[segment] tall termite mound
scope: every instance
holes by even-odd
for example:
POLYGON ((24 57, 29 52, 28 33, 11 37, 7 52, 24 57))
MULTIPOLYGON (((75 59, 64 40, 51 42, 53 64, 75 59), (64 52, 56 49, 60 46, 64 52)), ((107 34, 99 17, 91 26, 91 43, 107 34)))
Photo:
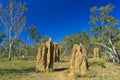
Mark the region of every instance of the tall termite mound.
POLYGON ((85 46, 81 44, 80 45, 76 44, 74 44, 72 51, 70 63, 70 73, 84 75, 85 74, 88 68, 87 54, 87 52, 85 46))
POLYGON ((37 70, 42 71, 46 71, 47 62, 46 58, 47 60, 47 53, 48 49, 47 49, 46 45, 41 45, 38 49, 37 59, 36 64, 36 71, 39 71, 37 70))
POLYGON ((98 48, 94 48, 93 50, 93 54, 95 58, 100 58, 100 49, 98 48))
POLYGON ((51 38, 48 39, 50 40, 46 42, 46 45, 48 49, 47 54, 47 70, 50 70, 51 69, 52 71, 53 67, 53 59, 54 61, 53 57, 54 53, 53 54, 54 50, 54 46, 52 42, 51 38))
POLYGON ((38 49, 37 59, 36 64, 36 71, 44 71, 53 70, 53 62, 54 58, 53 60, 54 52, 53 54, 54 50, 54 46, 51 40, 51 38, 49 38, 49 39, 45 44, 41 45, 38 49))
POLYGON ((59 48, 57 43, 54 43, 54 62, 59 62, 60 57, 60 53, 59 48))

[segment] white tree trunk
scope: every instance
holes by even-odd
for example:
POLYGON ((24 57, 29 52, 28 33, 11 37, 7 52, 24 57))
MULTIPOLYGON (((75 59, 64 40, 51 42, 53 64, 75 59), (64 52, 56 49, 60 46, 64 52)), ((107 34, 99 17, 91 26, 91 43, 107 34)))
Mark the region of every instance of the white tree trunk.
POLYGON ((10 28, 9 33, 9 51, 8 60, 11 61, 11 56, 12 44, 12 38, 11 34, 12 28, 10 28))
POLYGON ((25 26, 26 22, 26 17, 24 16, 24 12, 26 12, 26 10, 25 3, 23 3, 20 1, 12 0, 8 0, 8 4, 4 6, 0 7, 2 8, 0 12, 0 22, 4 25, 6 32, 7 36, 9 39, 9 45, 8 43, 9 51, 8 56, 9 60, 11 60, 11 56, 12 52, 11 53, 12 50, 13 42, 16 37, 18 37, 18 36, 23 30, 25 26), (24 7, 24 11, 23 9, 24 7))
POLYGON ((66 47, 63 53, 60 58, 61 61, 61 58, 65 55, 68 48, 69 47, 66 47))
POLYGON ((27 59, 28 51, 28 45, 26 43, 25 55, 26 60, 27 59))
POLYGON ((115 57, 110 53, 112 52, 106 51, 106 53, 108 53, 111 57, 113 61, 114 64, 115 62, 115 57))
POLYGON ((114 53, 113 53, 115 57, 115 59, 119 64, 120 62, 120 60, 119 55, 114 46, 111 40, 109 38, 109 42, 111 45, 114 53))
POLYGON ((109 39, 109 42, 112 47, 112 48, 109 47, 101 43, 94 43, 94 44, 97 44, 102 46, 108 49, 109 51, 106 52, 111 56, 111 58, 113 59, 113 62, 116 62, 117 61, 117 63, 120 63, 120 58, 119 58, 119 54, 117 52, 113 44, 112 44, 112 41, 109 39), (110 51, 110 52, 109 52, 110 51))
POLYGON ((11 54, 12 48, 12 44, 10 42, 9 47, 9 53, 8 58, 10 62, 11 60, 11 54))

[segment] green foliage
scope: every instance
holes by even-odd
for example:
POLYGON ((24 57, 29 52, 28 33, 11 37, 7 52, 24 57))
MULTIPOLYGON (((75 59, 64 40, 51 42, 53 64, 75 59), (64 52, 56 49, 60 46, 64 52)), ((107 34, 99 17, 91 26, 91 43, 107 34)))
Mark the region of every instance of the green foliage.
POLYGON ((91 48, 89 46, 90 44, 89 43, 90 39, 89 34, 85 31, 81 32, 83 33, 76 33, 71 36, 67 36, 65 37, 63 42, 59 43, 59 45, 61 53, 63 53, 67 47, 66 53, 69 53, 67 54, 71 53, 72 48, 74 44, 81 44, 79 43, 84 44, 87 48, 91 48))
POLYGON ((102 69, 105 68, 106 68, 105 65, 105 61, 103 59, 99 59, 97 62, 97 66, 98 64, 101 68, 101 73, 100 80, 104 80, 104 78, 102 76, 102 69))
MULTIPOLYGON (((26 55, 26 56, 32 56, 35 57, 37 53, 37 50, 38 50, 38 46, 35 45, 31 45, 31 46, 29 45, 27 43, 19 39, 17 40, 17 39, 15 39, 12 47, 12 56, 14 56, 20 58, 23 55, 25 56, 26 55), (26 55, 27 52, 27 55, 26 55)), ((8 42, 10 41, 8 39, 6 39, 5 43, 4 43, 4 46, 2 48, 3 49, 2 51, 0 51, 1 54, 1 56, 3 52, 5 52, 6 54, 8 53, 8 45, 9 45, 8 42), (5 50, 5 49, 7 49, 5 50), (4 51, 3 50, 4 50, 4 51)), ((6 55, 5 55, 6 58, 6 55)))
POLYGON ((0 54, 1 56, 4 51, 5 50, 3 46, 0 46, 0 54))
POLYGON ((4 26, 6 31, 6 35, 9 36, 9 35, 8 31, 12 31, 11 32, 15 34, 13 35, 17 35, 20 34, 23 29, 24 29, 26 21, 26 16, 25 18, 24 13, 27 12, 21 8, 25 7, 23 8, 25 9, 26 8, 25 5, 25 3, 23 3, 20 1, 13 0, 9 0, 8 4, 4 5, 1 3, 0 6, 0 16, 1 16, 0 20, 1 22, 4 26))
POLYGON ((28 46, 28 54, 29 56, 33 56, 36 57, 38 50, 38 46, 34 45, 30 46, 28 46))
POLYGON ((6 36, 5 32, 2 32, 2 34, 0 34, 0 41, 1 43, 6 36))
MULTIPOLYGON (((119 22, 112 14, 112 13, 114 10, 114 6, 110 4, 108 4, 108 5, 100 7, 92 7, 90 10, 91 14, 90 15, 90 21, 92 36, 92 42, 90 43, 101 43, 111 48, 111 45, 108 40, 110 39, 114 46, 116 47, 117 42, 118 44, 119 42, 120 37, 119 33, 120 35, 119 26, 119 22)), ((105 50, 105 48, 102 48, 100 49, 105 50)), ((118 47, 119 45, 119 44, 117 45, 118 47)))
POLYGON ((48 41, 50 37, 47 35, 46 34, 45 36, 41 37, 40 41, 39 39, 40 45, 48 41))
POLYGON ((25 54, 26 50, 26 46, 27 44, 23 41, 19 39, 20 40, 15 40, 12 48, 12 51, 14 55, 21 55, 25 54))
POLYGON ((39 42, 40 39, 40 37, 41 39, 40 34, 37 30, 35 25, 31 25, 30 29, 28 30, 29 34, 33 40, 36 40, 34 41, 39 42))
POLYGON ((90 24, 92 28, 91 29, 92 32, 94 37, 95 37, 99 40, 97 41, 105 40, 102 42, 106 42, 104 41, 109 38, 113 38, 118 34, 119 34, 118 24, 118 20, 113 16, 112 16, 111 12, 112 13, 114 9, 114 6, 110 4, 106 6, 105 6, 98 8, 100 7, 94 7, 90 9, 91 13, 90 18, 90 24))
POLYGON ((18 55, 23 56, 21 55, 30 56, 34 56, 35 57, 37 53, 38 49, 38 46, 34 45, 31 45, 31 46, 26 43, 25 42, 21 40, 17 40, 14 44, 13 47, 13 51, 14 55, 18 55), (27 53, 27 54, 26 55, 26 53, 27 53))
POLYGON ((101 68, 105 68, 105 61, 103 59, 99 59, 97 62, 97 66, 98 64, 101 68))
POLYGON ((18 38, 19 38, 19 36, 22 32, 23 31, 26 24, 26 20, 27 22, 26 17, 24 14, 26 11, 25 3, 20 2, 22 1, 12 0, 8 0, 8 2, 9 3, 5 4, 0 3, 0 21, 2 25, 3 25, 5 29, 4 29, 5 31, 3 32, 6 32, 6 36, 9 41, 8 42, 8 46, 10 46, 6 49, 9 49, 9 53, 8 51, 9 55, 9 62, 11 59, 11 54, 14 40, 18 38))

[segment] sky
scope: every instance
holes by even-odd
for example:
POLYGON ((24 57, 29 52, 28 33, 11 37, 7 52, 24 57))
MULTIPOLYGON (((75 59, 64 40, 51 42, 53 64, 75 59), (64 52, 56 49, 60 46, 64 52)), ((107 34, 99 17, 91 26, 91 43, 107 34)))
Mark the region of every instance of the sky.
MULTIPOLYGON (((48 35, 52 38, 53 42, 58 42, 63 41, 65 36, 69 36, 72 35, 77 32, 81 32, 80 33, 85 30, 88 32, 90 32, 90 25, 87 23, 89 23, 90 13, 90 8, 94 6, 98 6, 98 7, 107 5, 108 4, 113 4, 115 6, 115 10, 113 14, 116 18, 120 20, 120 0, 23 0, 21 1, 26 2, 26 6, 28 9, 28 10, 25 15, 26 15, 27 19, 26 27, 22 34, 20 36, 21 39, 30 44, 33 44, 34 42, 31 38, 27 39, 28 34, 26 30, 33 24, 36 25, 37 29, 40 33, 41 36, 48 35)), ((0 0, 0 2, 4 3, 8 0, 0 0)), ((1 27, 0 25, 0 30, 2 30, 1 27)))

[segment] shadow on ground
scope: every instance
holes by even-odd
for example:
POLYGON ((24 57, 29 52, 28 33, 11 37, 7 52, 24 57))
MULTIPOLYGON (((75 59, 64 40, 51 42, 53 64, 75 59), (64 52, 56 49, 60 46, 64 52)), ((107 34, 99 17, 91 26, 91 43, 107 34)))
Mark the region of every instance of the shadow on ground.
POLYGON ((29 67, 31 68, 23 69, 0 69, 0 77, 1 75, 12 74, 17 74, 26 73, 35 72, 36 68, 35 70, 35 67, 29 67))
POLYGON ((68 61, 59 61, 62 62, 70 62, 68 61))
POLYGON ((58 72, 68 70, 70 68, 57 68, 59 69, 54 69, 54 71, 58 72))

